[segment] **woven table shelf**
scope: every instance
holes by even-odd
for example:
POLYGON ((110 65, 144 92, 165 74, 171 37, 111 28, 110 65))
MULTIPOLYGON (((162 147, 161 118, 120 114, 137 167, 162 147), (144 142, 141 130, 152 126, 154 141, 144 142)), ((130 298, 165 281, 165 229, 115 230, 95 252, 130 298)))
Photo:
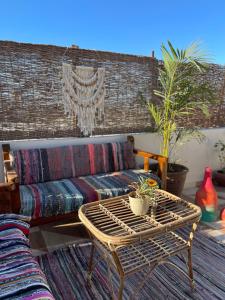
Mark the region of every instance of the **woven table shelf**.
MULTIPOLYGON (((82 222, 88 230, 93 242, 89 271, 91 274, 93 267, 93 263, 94 249, 96 248, 100 254, 107 262, 109 270, 114 265, 120 276, 120 285, 118 298, 122 300, 122 296, 125 277, 134 273, 143 271, 143 267, 150 267, 149 275, 158 264, 165 263, 173 264, 166 261, 170 256, 180 254, 185 250, 188 252, 188 267, 190 283, 193 285, 193 278, 191 256, 191 251, 193 235, 201 216, 201 211, 199 207, 171 194, 162 190, 156 190, 154 196, 157 205, 153 215, 151 212, 151 207, 146 215, 140 216, 134 215, 130 208, 128 195, 124 195, 119 197, 108 199, 86 204, 81 207, 79 211, 79 216, 82 222), (180 235, 177 230, 189 227, 186 237, 180 235)), ((185 271, 179 270, 183 273, 185 271)))
MULTIPOLYGON (((154 263, 159 262, 163 259, 183 250, 188 247, 188 243, 174 232, 169 232, 150 239, 145 240, 138 243, 122 247, 117 250, 118 257, 120 261, 124 274, 128 275, 136 271, 140 270, 147 265, 150 266, 154 263)), ((111 252, 105 245, 96 240, 95 239, 95 244, 98 248, 104 255, 107 251, 107 255, 110 256, 111 252)), ((114 260, 112 260, 115 267, 117 267, 114 260)))

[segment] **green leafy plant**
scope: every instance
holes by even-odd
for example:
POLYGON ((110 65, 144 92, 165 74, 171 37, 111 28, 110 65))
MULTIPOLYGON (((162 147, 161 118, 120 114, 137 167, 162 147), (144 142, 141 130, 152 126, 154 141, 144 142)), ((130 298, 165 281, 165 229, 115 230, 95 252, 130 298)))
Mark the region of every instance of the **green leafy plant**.
POLYGON ((189 130, 179 127, 179 121, 184 117, 190 117, 198 110, 202 112, 207 118, 209 115, 208 106, 215 98, 214 89, 205 82, 199 79, 199 75, 206 71, 207 67, 207 57, 201 49, 198 43, 191 44, 188 48, 179 50, 174 48, 172 44, 168 41, 168 48, 164 45, 161 46, 163 61, 163 66, 159 70, 159 75, 160 89, 154 90, 154 94, 158 97, 159 102, 157 104, 148 102, 148 110, 155 124, 156 130, 161 136, 162 140, 160 152, 164 156, 169 157, 171 149, 176 146, 181 139, 188 133, 190 137, 195 135, 198 128, 194 127, 189 130))
POLYGON ((219 170, 223 173, 225 173, 225 142, 221 141, 223 140, 218 140, 218 142, 216 142, 214 146, 215 148, 218 152, 218 156, 221 166, 221 170, 219 170))
POLYGON ((135 197, 141 199, 147 196, 150 198, 153 196, 154 190, 158 188, 158 186, 157 182, 153 179, 148 178, 140 177, 139 182, 134 182, 129 185, 132 189, 132 190, 135 195, 135 197))

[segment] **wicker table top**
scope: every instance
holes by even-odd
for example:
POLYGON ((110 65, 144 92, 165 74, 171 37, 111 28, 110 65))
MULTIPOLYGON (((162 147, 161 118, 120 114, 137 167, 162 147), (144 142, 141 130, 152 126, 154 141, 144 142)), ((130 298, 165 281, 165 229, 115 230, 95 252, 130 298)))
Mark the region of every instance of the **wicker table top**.
POLYGON ((169 193, 162 190, 156 190, 155 194, 157 205, 155 216, 151 217, 150 212, 146 215, 142 216, 135 216, 130 209, 128 195, 113 198, 90 203, 83 205, 79 211, 79 217, 88 230, 100 241, 109 245, 122 246, 142 241, 160 234, 168 232, 176 229, 182 227, 187 224, 192 224, 199 221, 201 215, 201 211, 199 207, 169 193))

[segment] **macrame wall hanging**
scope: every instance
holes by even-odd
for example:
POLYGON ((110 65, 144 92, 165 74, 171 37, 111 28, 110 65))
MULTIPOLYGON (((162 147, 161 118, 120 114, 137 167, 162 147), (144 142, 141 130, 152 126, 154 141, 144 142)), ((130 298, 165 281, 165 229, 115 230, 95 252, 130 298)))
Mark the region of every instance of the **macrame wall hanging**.
POLYGON ((86 135, 92 134, 93 131, 96 125, 96 117, 99 121, 103 118, 104 110, 105 86, 104 82, 105 78, 105 68, 98 68, 96 72, 93 67, 78 66, 73 70, 71 65, 63 62, 62 69, 62 96, 64 107, 65 113, 72 117, 73 116, 77 116, 77 124, 83 134, 86 135))

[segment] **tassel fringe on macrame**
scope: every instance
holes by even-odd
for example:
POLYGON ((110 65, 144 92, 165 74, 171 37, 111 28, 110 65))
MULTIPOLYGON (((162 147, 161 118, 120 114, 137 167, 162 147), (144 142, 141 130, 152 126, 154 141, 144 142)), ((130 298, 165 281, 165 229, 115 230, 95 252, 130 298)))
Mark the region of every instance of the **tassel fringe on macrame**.
POLYGON ((96 116, 100 121, 103 117, 104 113, 105 85, 104 83, 105 77, 105 68, 98 68, 96 72, 92 67, 81 66, 77 66, 73 72, 72 67, 70 64, 63 63, 62 68, 62 96, 64 107, 65 113, 72 117, 73 116, 77 116, 77 124, 83 134, 86 135, 92 134, 93 131, 96 126, 96 116))

